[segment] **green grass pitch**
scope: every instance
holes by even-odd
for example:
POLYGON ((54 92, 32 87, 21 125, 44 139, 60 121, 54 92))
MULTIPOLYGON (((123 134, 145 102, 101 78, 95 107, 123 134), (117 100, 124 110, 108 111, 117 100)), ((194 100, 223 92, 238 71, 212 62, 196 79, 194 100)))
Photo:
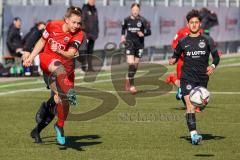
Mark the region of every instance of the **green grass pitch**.
MULTIPOLYGON (((108 109, 98 111, 103 115, 84 121, 67 121, 65 125, 65 133, 67 142, 66 146, 60 146, 56 144, 54 131, 52 122, 42 133, 42 138, 45 143, 41 145, 35 144, 29 135, 31 130, 35 124, 34 116, 41 102, 48 99, 49 94, 40 78, 35 78, 28 80, 21 80, 10 82, 0 82, 0 160, 40 160, 44 159, 53 160, 148 160, 202 160, 206 159, 217 160, 240 160, 240 120, 239 116, 240 110, 240 85, 239 81, 240 77, 240 56, 231 58, 225 58, 221 61, 221 65, 210 79, 208 88, 211 93, 210 103, 203 112, 197 114, 197 126, 199 133, 203 135, 203 140, 200 145, 194 146, 189 142, 189 136, 184 117, 184 113, 181 102, 175 99, 175 87, 171 92, 157 96, 144 97, 144 94, 150 93, 143 91, 149 88, 154 89, 154 86, 141 86, 141 97, 136 98, 136 106, 129 106, 115 91, 108 72, 101 72, 94 83, 83 83, 82 79, 77 79, 77 86, 94 89, 90 94, 105 98, 108 105, 114 105, 115 108, 108 112, 109 106, 103 106, 108 109), (95 90, 102 90, 108 94, 99 93, 95 90), (113 102, 111 96, 117 100, 113 102)), ((78 114, 83 114, 97 108, 102 102, 102 100, 80 94, 78 97, 78 104, 75 108, 71 108, 71 113, 78 114)), ((167 66, 169 71, 173 71, 174 67, 167 66)), ((139 71, 139 76, 145 72, 139 71)), ((134 98, 129 95, 126 97, 134 98)), ((160 79, 164 79, 163 75, 160 79)))

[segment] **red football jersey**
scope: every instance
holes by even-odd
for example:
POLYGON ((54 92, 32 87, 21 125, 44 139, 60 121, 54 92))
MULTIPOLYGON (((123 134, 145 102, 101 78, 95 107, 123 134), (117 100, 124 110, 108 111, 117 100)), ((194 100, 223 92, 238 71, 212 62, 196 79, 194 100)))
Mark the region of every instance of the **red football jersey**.
MULTIPOLYGON (((181 28, 177 33, 174 38, 172 42, 172 48, 175 49, 177 45, 179 40, 186 36, 190 33, 189 29, 186 25, 186 27, 181 28)), ((181 55, 181 56, 178 60, 176 70, 178 80, 179 79, 181 78, 181 71, 183 63, 183 55, 181 55)))
MULTIPOLYGON (((51 49, 51 45, 52 43, 56 43, 58 45, 59 49, 66 51, 70 48, 72 43, 78 44, 77 45, 79 48, 84 38, 84 36, 83 31, 80 30, 75 33, 65 32, 64 32, 62 28, 64 23, 66 23, 62 20, 57 20, 53 21, 50 21, 47 25, 45 30, 43 33, 42 38, 46 40, 47 43, 46 44, 44 48, 44 50, 42 54, 50 54, 51 56, 52 57, 61 60, 62 63, 70 62, 69 59, 59 54, 52 51, 51 49)), ((77 51, 77 48, 76 49, 77 51)))
POLYGON ((177 45, 179 40, 184 37, 190 33, 189 29, 186 25, 186 27, 181 28, 177 33, 174 38, 172 42, 172 48, 175 49, 177 45))

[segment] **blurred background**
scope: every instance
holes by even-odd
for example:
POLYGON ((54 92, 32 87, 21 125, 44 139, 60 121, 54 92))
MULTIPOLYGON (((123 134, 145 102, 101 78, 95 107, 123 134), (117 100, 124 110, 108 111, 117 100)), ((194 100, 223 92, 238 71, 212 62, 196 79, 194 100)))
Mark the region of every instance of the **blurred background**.
POLYGON ((56 145, 54 129, 50 125, 43 133, 44 145, 35 144, 29 134, 35 124, 35 114, 43 100, 47 100, 51 93, 46 88, 43 78, 37 68, 31 71, 21 68, 21 61, 19 56, 10 51, 7 42, 10 28, 17 35, 15 41, 18 45, 28 35, 37 24, 45 23, 49 20, 62 19, 67 7, 71 5, 82 7, 86 0, 0 0, 0 117, 0 146, 0 160, 40 160, 44 159, 57 160, 67 159, 74 160, 113 160, 137 160, 141 159, 148 160, 201 160, 205 159, 220 160, 240 160, 240 120, 239 116, 240 110, 240 68, 240 0, 96 0, 96 7, 98 11, 99 25, 99 36, 96 41, 93 55, 101 58, 103 66, 99 72, 84 72, 76 71, 75 85, 77 93, 78 105, 71 108, 72 116, 79 115, 83 118, 94 115, 100 116, 87 121, 68 121, 66 127, 68 144, 64 147, 56 145), (176 66, 167 66, 167 58, 173 54, 171 44, 178 30, 186 25, 185 17, 187 12, 194 8, 202 10, 204 18, 202 27, 214 38, 218 49, 222 51, 221 62, 213 76, 211 76, 208 88, 211 93, 211 101, 204 111, 197 115, 199 131, 203 136, 203 143, 193 148, 189 143, 190 138, 186 133, 184 108, 181 101, 176 101, 175 97, 177 88, 173 86, 172 91, 165 92, 165 79, 167 75, 175 72, 176 66), (141 15, 151 22, 152 35, 145 39, 145 49, 142 61, 151 62, 147 69, 141 66, 135 80, 140 92, 133 96, 123 91, 127 67, 124 54, 119 48, 121 36, 121 25, 124 18, 130 15, 130 7, 133 2, 141 3, 141 15), (122 53, 120 56, 113 58, 114 70, 109 71, 112 59, 116 53, 122 53))
MULTIPOLYGON (((95 43, 95 48, 94 55, 98 56, 104 60, 104 65, 106 66, 110 65, 109 60, 113 53, 107 53, 104 49, 108 43, 114 43, 119 47, 121 32, 121 24, 123 19, 130 14, 130 7, 133 2, 141 3, 141 15, 151 22, 152 35, 145 40, 145 52, 142 60, 153 62, 167 59, 172 53, 171 43, 177 31, 186 25, 185 17, 187 12, 193 8, 200 9, 204 8, 208 10, 203 26, 207 28, 216 42, 217 46, 222 52, 224 54, 232 54, 240 52, 240 0, 96 0, 96 7, 98 11, 99 25, 99 36, 95 43), (217 19, 217 21, 210 18, 213 14, 217 19)), ((1 0, 1 13, 0 20, 1 26, 0 62, 4 65, 11 62, 12 58, 8 48, 7 49, 6 41, 9 28, 15 17, 20 17, 22 22, 20 32, 23 38, 36 23, 40 21, 46 22, 49 20, 58 19, 62 19, 66 9, 69 5, 73 5, 81 7, 87 1, 83 0, 1 0)), ((114 63, 122 63, 121 59, 114 63)))

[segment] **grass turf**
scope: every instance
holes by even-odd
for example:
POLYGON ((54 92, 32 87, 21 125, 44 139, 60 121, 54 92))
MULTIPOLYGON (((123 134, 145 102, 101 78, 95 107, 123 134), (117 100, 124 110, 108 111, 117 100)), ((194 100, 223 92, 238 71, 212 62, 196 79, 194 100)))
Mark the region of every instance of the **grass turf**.
MULTIPOLYGON (((41 81, 35 84, 39 79, 17 82, 4 83, 0 85, 0 124, 0 159, 8 160, 17 159, 36 160, 48 159, 55 160, 66 159, 107 160, 111 159, 122 160, 160 160, 165 159, 169 160, 208 159, 227 159, 231 160, 240 158, 240 140, 239 135, 240 129, 240 121, 239 117, 240 107, 239 101, 240 83, 239 84, 240 73, 239 66, 219 68, 210 80, 209 89, 212 93, 210 103, 202 113, 197 114, 197 126, 199 131, 203 136, 203 141, 199 146, 190 145, 188 132, 185 123, 184 112, 181 108, 181 102, 175 100, 175 94, 168 93, 163 95, 145 98, 136 98, 136 106, 130 106, 119 97, 115 91, 102 96, 107 99, 111 105, 110 94, 114 95, 118 101, 112 111, 96 118, 86 121, 66 121, 65 132, 67 142, 66 146, 60 146, 56 144, 53 128, 53 123, 48 126, 42 133, 44 144, 40 145, 34 143, 29 134, 35 123, 34 119, 34 115, 40 103, 48 98, 49 92, 44 89, 44 85, 41 81), (22 90, 24 89, 37 89, 36 91, 22 90), (8 91, 20 91, 16 93, 8 91), (33 82, 33 84, 27 84, 33 82)), ((78 96, 79 105, 75 108, 71 108, 71 113, 83 113, 92 110, 101 104, 101 100, 81 95, 78 96)), ((81 86, 108 91, 114 91, 111 81, 109 81, 109 76, 97 77, 98 81, 102 80, 105 82, 99 83, 85 83, 81 86)), ((224 64, 238 63, 235 58, 230 58, 223 61, 224 64)), ((92 92, 98 96, 103 93, 92 92)), ((149 88, 143 85, 142 90, 149 88)))

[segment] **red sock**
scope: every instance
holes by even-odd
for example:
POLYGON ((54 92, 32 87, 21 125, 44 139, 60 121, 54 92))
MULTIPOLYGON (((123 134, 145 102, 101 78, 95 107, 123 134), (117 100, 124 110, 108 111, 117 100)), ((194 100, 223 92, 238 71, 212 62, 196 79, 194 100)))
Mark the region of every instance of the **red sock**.
POLYGON ((60 119, 57 120, 57 124, 59 127, 63 127, 64 125, 64 121, 60 119))
POLYGON ((175 84, 178 79, 176 75, 174 75, 171 80, 172 80, 172 83, 175 84))
POLYGON ((64 121, 66 120, 69 110, 69 105, 63 105, 62 103, 58 103, 60 104, 57 104, 57 118, 58 116, 57 124, 59 127, 63 127, 64 125, 64 121))
POLYGON ((176 75, 174 74, 169 74, 171 75, 167 76, 166 81, 166 83, 170 83, 175 84, 175 83, 178 79, 176 75))

